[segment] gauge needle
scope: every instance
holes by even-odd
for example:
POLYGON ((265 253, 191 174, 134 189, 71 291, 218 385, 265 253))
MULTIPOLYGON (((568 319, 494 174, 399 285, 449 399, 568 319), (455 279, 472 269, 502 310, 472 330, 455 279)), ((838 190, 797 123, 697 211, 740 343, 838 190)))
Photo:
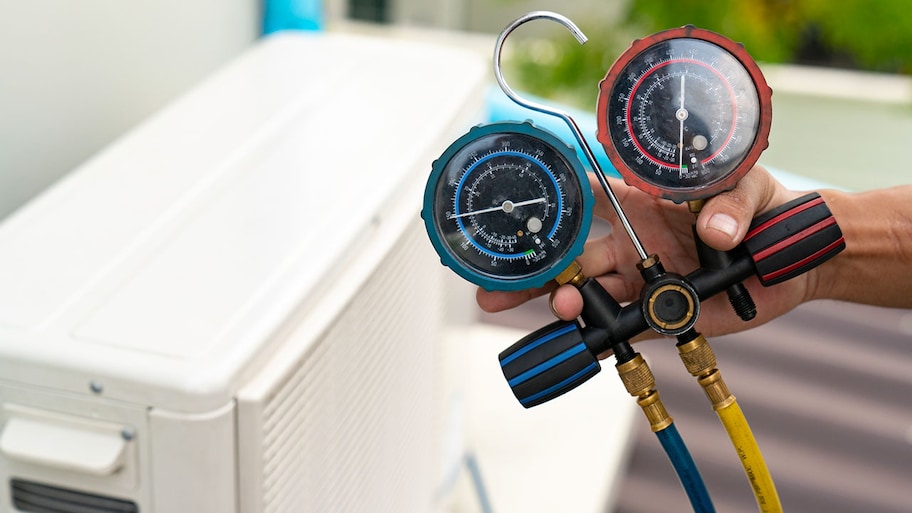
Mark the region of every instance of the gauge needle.
POLYGON ((512 212, 515 208, 540 203, 544 203, 548 201, 546 197, 539 198, 515 203, 509 200, 505 201, 499 206, 489 208, 455 215, 450 215, 447 219, 455 219, 480 214, 498 211, 502 211, 508 213, 512 212))
POLYGON ((680 102, 680 107, 676 113, 676 117, 679 121, 679 179, 682 178, 683 172, 683 161, 684 139, 684 121, 689 116, 685 108, 685 75, 681 75, 680 102))

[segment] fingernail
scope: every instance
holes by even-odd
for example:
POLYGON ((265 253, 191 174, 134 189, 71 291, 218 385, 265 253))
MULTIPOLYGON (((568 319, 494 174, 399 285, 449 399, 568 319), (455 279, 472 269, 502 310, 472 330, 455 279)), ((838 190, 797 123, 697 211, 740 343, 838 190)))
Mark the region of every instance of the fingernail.
POLYGON ((734 240, 738 232, 738 222, 732 217, 723 213, 716 213, 711 216, 707 223, 707 227, 721 232, 727 235, 730 239, 734 240))

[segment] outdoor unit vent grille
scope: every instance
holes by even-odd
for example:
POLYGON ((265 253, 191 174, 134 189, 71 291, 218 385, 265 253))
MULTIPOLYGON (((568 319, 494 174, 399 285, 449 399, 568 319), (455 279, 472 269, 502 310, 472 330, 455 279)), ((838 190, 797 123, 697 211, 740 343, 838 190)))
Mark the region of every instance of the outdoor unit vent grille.
POLYGON ((40 484, 29 481, 16 479, 10 481, 12 502, 18 511, 32 513, 135 513, 139 511, 135 502, 40 484))
POLYGON ((441 316, 440 300, 434 297, 440 286, 428 282, 440 274, 418 222, 412 223, 344 311, 264 406, 262 424, 262 512, 267 513, 302 513, 336 511, 350 513, 384 511, 403 513, 428 511, 434 482, 434 422, 433 415, 434 341, 427 336, 436 332, 441 316))

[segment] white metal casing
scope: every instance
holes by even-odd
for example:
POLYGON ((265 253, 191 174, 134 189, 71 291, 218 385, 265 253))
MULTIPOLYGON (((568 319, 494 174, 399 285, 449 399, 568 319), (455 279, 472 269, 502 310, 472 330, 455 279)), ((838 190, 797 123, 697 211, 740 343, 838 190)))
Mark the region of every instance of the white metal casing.
POLYGON ((0 511, 11 511, 9 478, 19 478, 134 502, 142 512, 246 513, 328 511, 427 511, 435 483, 441 381, 435 347, 442 322, 442 272, 417 219, 421 193, 432 159, 479 113, 489 68, 483 56, 442 45, 329 33, 272 36, 78 169, 0 225, 0 424, 10 430, 0 433, 0 511), (88 458, 43 449, 29 434, 46 432, 77 445, 98 443, 104 455, 88 458))

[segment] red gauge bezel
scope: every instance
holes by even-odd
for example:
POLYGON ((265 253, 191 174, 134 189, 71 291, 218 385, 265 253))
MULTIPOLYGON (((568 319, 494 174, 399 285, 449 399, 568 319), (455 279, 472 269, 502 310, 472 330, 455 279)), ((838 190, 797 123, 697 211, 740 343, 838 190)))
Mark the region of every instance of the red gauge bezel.
POLYGON ((600 83, 597 104, 597 137, 609 159, 627 183, 653 196, 672 200, 678 203, 708 198, 732 188, 753 166, 767 147, 772 117, 772 92, 759 67, 742 45, 714 32, 689 25, 659 32, 633 42, 629 48, 619 56, 600 83), (629 167, 616 148, 607 125, 609 104, 617 81, 623 70, 638 56, 655 45, 669 40, 686 38, 705 41, 715 45, 726 51, 742 65, 755 85, 759 106, 759 124, 752 146, 739 164, 725 176, 701 188, 680 188, 668 187, 649 182, 629 167))

